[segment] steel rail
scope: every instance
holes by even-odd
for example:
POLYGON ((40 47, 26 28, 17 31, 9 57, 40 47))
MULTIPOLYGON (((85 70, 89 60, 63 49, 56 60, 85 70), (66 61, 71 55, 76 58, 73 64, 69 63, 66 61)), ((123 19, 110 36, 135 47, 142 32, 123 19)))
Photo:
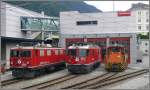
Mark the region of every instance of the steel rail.
MULTIPOLYGON (((97 80, 101 78, 101 79, 105 77, 106 79, 107 77, 105 76, 110 74, 108 71, 107 73, 105 73, 96 77, 83 81, 79 83, 74 84, 63 88, 61 89, 66 89, 78 87, 84 84, 92 81, 97 80)), ((110 75, 110 76, 111 76, 112 75, 110 75)))
POLYGON ((63 78, 69 77, 71 74, 68 74, 63 76, 50 80, 40 83, 29 86, 21 88, 23 89, 26 89, 38 87, 41 85, 45 85, 45 84, 57 81, 63 78))
POLYGON ((2 88, 4 86, 5 86, 19 82, 23 81, 25 79, 11 79, 3 81, 1 83, 2 88))
POLYGON ((100 82, 102 83, 99 82, 96 84, 90 87, 87 88, 90 89, 95 89, 100 88, 104 86, 116 83, 130 78, 143 74, 149 72, 146 70, 141 70, 133 73, 131 73, 124 75, 113 78, 111 78, 105 81, 106 82, 100 82))
POLYGON ((37 89, 42 89, 53 86, 54 85, 64 82, 68 80, 70 80, 74 78, 78 77, 80 76, 74 75, 70 75, 70 76, 63 78, 60 79, 56 81, 46 83, 48 84, 43 86, 42 86, 37 89))

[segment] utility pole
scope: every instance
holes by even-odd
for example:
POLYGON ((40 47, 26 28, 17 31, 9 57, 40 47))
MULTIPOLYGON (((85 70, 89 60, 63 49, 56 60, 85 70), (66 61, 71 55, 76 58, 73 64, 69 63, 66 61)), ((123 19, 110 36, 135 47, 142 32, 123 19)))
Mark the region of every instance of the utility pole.
POLYGON ((113 13, 115 10, 114 0, 113 1, 113 13))
MULTIPOLYGON (((44 45, 44 29, 42 21, 41 20, 42 31, 41 29, 42 39, 42 45, 44 45)), ((43 16, 44 19, 44 11, 41 12, 41 13, 43 16)))
MULTIPOLYGON (((2 6, 2 1, 0 0, 0 67, 2 66, 2 62, 1 58, 2 60, 1 55, 1 28, 2 30, 1 25, 1 19, 2 15, 1 12, 2 14, 1 10, 2 6)), ((1 73, 0 71, 0 75, 1 77, 1 73)), ((1 84, 0 82, 0 85, 2 88, 1 84)), ((1 78, 0 80, 1 82, 1 78)))

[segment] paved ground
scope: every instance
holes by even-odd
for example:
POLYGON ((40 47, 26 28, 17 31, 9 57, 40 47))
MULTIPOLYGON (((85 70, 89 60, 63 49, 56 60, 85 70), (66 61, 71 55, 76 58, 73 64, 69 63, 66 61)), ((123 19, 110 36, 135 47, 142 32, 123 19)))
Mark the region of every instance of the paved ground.
MULTIPOLYGON (((109 89, 149 89, 149 75, 150 75, 148 72, 147 74, 141 75, 138 77, 134 78, 130 80, 124 81, 126 82, 120 83, 118 84, 110 87, 109 89)), ((147 55, 148 56, 143 56, 142 59, 142 63, 138 63, 130 65, 128 66, 136 69, 144 68, 149 69, 149 56, 147 55)))
POLYGON ((5 74, 3 74, 0 76, 1 80, 2 81, 6 80, 11 79, 13 78, 12 73, 11 71, 7 71, 9 72, 5 72, 5 74))
POLYGON ((141 63, 137 63, 135 64, 129 65, 129 67, 133 67, 142 68, 149 68, 149 56, 147 55, 148 56, 143 56, 142 58, 142 62, 141 63))
POLYGON ((127 81, 122 81, 118 83, 105 87, 103 88, 108 89, 149 89, 149 73, 145 74, 144 74, 134 78, 126 80, 127 81))

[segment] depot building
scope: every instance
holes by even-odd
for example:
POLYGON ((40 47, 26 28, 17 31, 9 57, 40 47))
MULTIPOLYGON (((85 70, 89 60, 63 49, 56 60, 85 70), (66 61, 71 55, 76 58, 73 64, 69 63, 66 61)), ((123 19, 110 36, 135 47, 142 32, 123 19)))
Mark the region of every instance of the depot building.
POLYGON ((121 11, 117 12, 112 12, 94 13, 80 13, 77 11, 71 11, 67 12, 61 12, 60 15, 60 41, 59 45, 62 47, 67 47, 73 44, 78 43, 82 43, 84 42, 89 43, 93 43, 98 45, 103 48, 106 48, 107 46, 116 45, 124 45, 127 50, 129 57, 128 56, 129 60, 128 63, 131 64, 132 64, 136 63, 137 55, 137 49, 136 45, 137 41, 136 36, 136 23, 135 12, 125 11, 126 12, 121 11))

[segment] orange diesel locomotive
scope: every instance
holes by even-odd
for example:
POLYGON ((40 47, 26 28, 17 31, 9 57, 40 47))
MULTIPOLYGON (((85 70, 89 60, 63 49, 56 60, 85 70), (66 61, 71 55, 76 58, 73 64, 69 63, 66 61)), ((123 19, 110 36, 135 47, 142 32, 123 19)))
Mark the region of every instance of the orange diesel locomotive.
POLYGON ((121 46, 112 46, 108 47, 106 51, 105 62, 105 69, 109 71, 122 71, 126 69, 127 67, 127 63, 128 65, 127 61, 128 57, 127 55, 128 55, 126 52, 125 48, 121 46))
POLYGON ((33 77, 44 73, 47 72, 51 71, 57 68, 64 68, 65 66, 65 57, 66 59, 65 49, 63 48, 56 48, 40 47, 36 47, 32 46, 30 47, 19 47, 13 48, 11 49, 10 60, 10 67, 12 70, 12 75, 16 77, 33 77))
POLYGON ((69 58, 68 58, 66 62, 67 62, 67 67, 69 72, 70 71, 72 73, 86 73, 91 72, 91 71, 99 66, 101 61, 101 50, 100 48, 96 46, 85 45, 83 46, 69 46, 67 52, 69 58))

